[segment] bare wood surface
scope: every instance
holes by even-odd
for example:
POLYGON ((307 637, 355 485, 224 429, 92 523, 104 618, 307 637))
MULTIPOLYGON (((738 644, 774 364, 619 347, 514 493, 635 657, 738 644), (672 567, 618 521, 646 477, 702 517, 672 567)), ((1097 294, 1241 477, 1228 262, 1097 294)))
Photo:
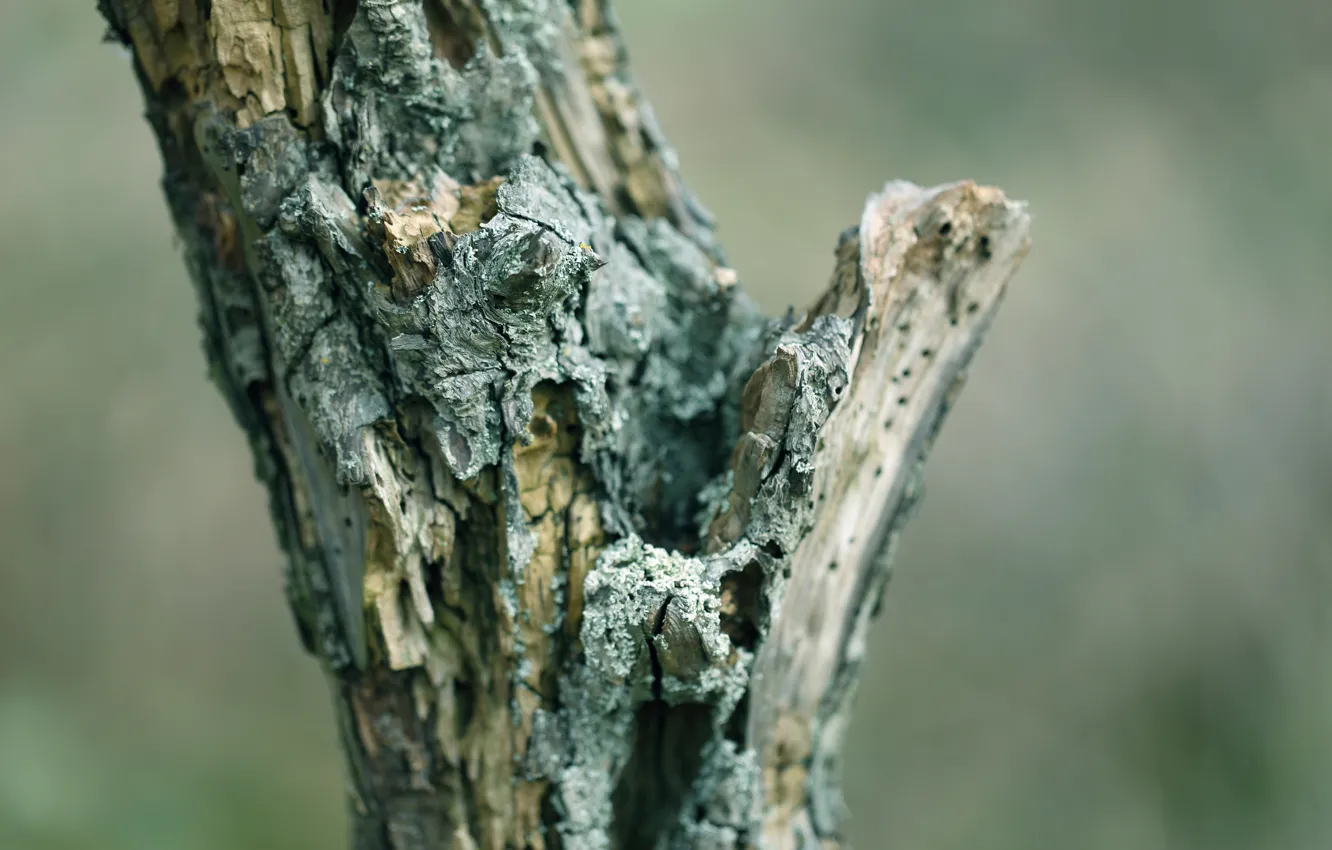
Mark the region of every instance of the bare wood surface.
POLYGON ((782 607, 756 663, 748 730, 750 742, 764 757, 766 847, 798 847, 797 835, 809 841, 836 833, 842 806, 837 788, 840 749, 870 624, 885 590, 895 538, 920 496, 922 466, 943 418, 960 389, 969 364, 997 310, 1005 287, 1027 250, 1029 219, 1022 205, 1007 201, 1000 192, 966 183, 927 190, 895 182, 868 201, 855 242, 828 291, 812 312, 843 312, 858 328, 850 364, 850 387, 823 429, 814 482, 815 521, 794 552, 782 607))

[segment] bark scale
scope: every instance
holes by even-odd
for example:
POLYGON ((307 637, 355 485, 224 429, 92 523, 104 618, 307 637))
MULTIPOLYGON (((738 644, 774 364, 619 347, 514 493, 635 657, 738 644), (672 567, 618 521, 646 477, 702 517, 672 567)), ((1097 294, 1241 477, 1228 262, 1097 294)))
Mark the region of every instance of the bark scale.
POLYGON ((1027 214, 996 191, 965 183, 927 190, 895 182, 868 200, 859 224, 841 236, 829 289, 805 314, 765 321, 746 300, 626 68, 625 51, 605 0, 100 0, 113 36, 130 46, 167 171, 163 183, 196 288, 212 375, 249 436, 288 563, 287 592, 303 639, 331 680, 350 776, 353 843, 357 850, 840 847, 837 752, 897 530, 919 496, 919 467, 1027 243, 1027 214))

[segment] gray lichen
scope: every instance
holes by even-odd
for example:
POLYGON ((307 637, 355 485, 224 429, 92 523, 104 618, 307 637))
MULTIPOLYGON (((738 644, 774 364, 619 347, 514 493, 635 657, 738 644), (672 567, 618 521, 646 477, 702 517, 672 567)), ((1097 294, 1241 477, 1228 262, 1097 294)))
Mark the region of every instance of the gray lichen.
MULTIPOLYGON (((709 481, 735 481, 724 469, 728 430, 740 428, 740 416, 721 412, 738 404, 737 379, 763 354, 766 325, 702 250, 663 221, 616 220, 556 169, 534 157, 521 156, 497 194, 497 215, 447 248, 429 288, 406 304, 389 298, 378 281, 384 274, 362 234, 349 192, 326 177, 311 175, 274 206, 269 184, 238 182, 239 203, 268 214, 276 224, 253 242, 271 336, 291 394, 311 424, 313 444, 330 448, 340 485, 370 485, 362 435, 407 398, 432 409, 434 436, 451 475, 462 481, 498 465, 508 521, 508 574, 498 588, 510 612, 534 543, 523 518, 507 447, 526 440, 534 385, 545 380, 574 386, 584 432, 581 450, 605 489, 604 514, 620 537, 585 580, 580 656, 561 677, 561 708, 534 728, 527 770, 555 781, 566 848, 610 847, 611 793, 633 750, 635 710, 646 701, 712 706, 712 727, 686 812, 705 809, 704 819, 682 816, 666 846, 727 846, 753 827, 757 756, 726 738, 725 727, 747 689, 751 649, 735 646, 720 627, 721 579, 751 563, 761 563, 769 596, 780 586, 780 565, 756 547, 771 540, 789 552, 803 530, 815 437, 846 380, 848 323, 824 317, 803 333, 788 331, 766 347, 795 362, 777 445, 782 459, 746 492, 752 516, 749 537, 710 559, 692 557, 644 542, 643 536, 689 535, 709 481), (394 377, 387 385, 378 377, 386 368, 394 377)), ((351 594, 361 576, 344 563, 338 594, 351 594)), ((343 603, 347 635, 356 635, 355 617, 343 603)), ((320 521, 325 544, 339 536, 320 521)))
POLYGON ((756 757, 725 738, 725 728, 748 686, 750 653, 734 645, 720 627, 721 578, 762 557, 754 547, 744 543, 722 555, 702 560, 655 547, 629 535, 605 551, 585 582, 581 662, 567 670, 560 690, 571 697, 563 710, 568 765, 556 777, 561 810, 572 815, 561 824, 561 834, 570 850, 600 850, 611 846, 610 795, 601 792, 617 784, 635 745, 631 734, 636 709, 645 702, 660 701, 668 705, 697 704, 711 706, 712 729, 704 746, 703 768, 687 799, 693 803, 682 812, 705 806, 709 812, 703 825, 685 819, 661 841, 685 841, 701 829, 750 829, 757 770, 756 757))
MULTIPOLYGON (((520 781, 547 782, 558 822, 527 825, 558 828, 565 850, 602 850, 615 844, 615 798, 638 747, 673 721, 690 725, 684 773, 626 793, 649 796, 672 784, 657 849, 740 846, 759 829, 760 761, 740 733, 755 655, 779 601, 787 559, 810 523, 817 436, 848 382, 850 321, 825 315, 805 328, 763 320, 720 261, 706 214, 684 193, 671 196, 688 209, 650 220, 611 211, 610 201, 581 188, 566 167, 543 159, 534 109, 541 87, 558 93, 571 66, 561 50, 555 0, 482 3, 490 31, 460 68, 436 56, 423 4, 362 0, 341 38, 322 99, 321 133, 309 133, 280 111, 240 128, 214 108, 189 114, 190 156, 170 150, 168 186, 204 302, 204 323, 218 380, 251 436, 291 561, 288 590, 305 638, 346 689, 344 713, 374 727, 448 730, 394 734, 412 770, 406 797, 428 783, 427 754, 456 771, 485 771, 489 806, 520 781), (516 456, 537 442, 534 394, 543 385, 566 391, 576 409, 576 474, 591 480, 580 493, 600 523, 579 554, 609 543, 581 582, 581 615, 575 620, 574 537, 541 538, 548 515, 528 510, 516 456), (493 206, 463 227, 435 219, 409 286, 401 280, 407 252, 385 240, 394 214, 390 185, 493 192, 493 206), (509 729, 487 730, 514 765, 479 762, 476 728, 457 701, 506 709, 509 729), (443 629, 464 611, 475 618, 471 643, 443 629), (410 694, 409 706, 373 703, 367 693, 410 694), (532 607, 548 603, 559 612, 531 628, 532 607), (533 564, 547 555, 556 575, 535 576, 533 564), (214 210, 206 226, 197 223, 199 208, 214 210)), ((354 779, 384 824, 413 821, 360 775, 372 753, 353 740, 354 779)), ((646 143, 672 174, 675 162, 645 104, 638 105, 646 143)), ((448 816, 480 818, 468 802, 448 816)))
POLYGON ((361 2, 334 65, 332 86, 324 102, 324 125, 330 140, 343 155, 343 181, 349 186, 362 187, 372 179, 418 177, 424 165, 431 162, 460 181, 471 182, 508 170, 519 156, 530 151, 540 132, 532 111, 537 75, 522 50, 497 58, 484 44, 461 71, 434 56, 422 3, 361 2))
MULTIPOLYGON (((278 115, 239 132, 206 118, 199 130, 219 180, 250 224, 248 258, 273 359, 309 433, 294 442, 317 449, 299 460, 305 485, 326 491, 314 518, 349 650, 324 652, 327 658, 364 658, 356 602, 360 571, 344 557, 358 545, 325 506, 340 503, 334 490, 371 486, 384 460, 366 455, 366 436, 405 402, 428 405, 439 454, 457 481, 498 466, 507 522, 508 569, 496 588, 511 619, 534 543, 522 514, 508 448, 529 439, 533 387, 544 381, 572 386, 583 430, 581 452, 603 487, 603 514, 620 537, 585 580, 581 654, 561 675, 562 707, 535 720, 525 769, 556 782, 561 831, 569 848, 610 846, 611 793, 633 749, 635 709, 646 701, 708 704, 715 710, 697 797, 735 798, 703 823, 680 822, 680 841, 750 828, 741 796, 754 794, 754 756, 725 739, 724 727, 745 693, 751 651, 733 645, 720 628, 720 578, 761 556, 742 546, 703 560, 645 543, 642 536, 688 538, 700 490, 724 468, 728 401, 738 398, 736 376, 759 355, 764 323, 702 248, 662 220, 617 219, 557 168, 524 153, 535 137, 527 121, 531 92, 510 88, 515 80, 531 82, 520 53, 501 61, 481 51, 461 73, 422 49, 424 31, 414 12, 364 5, 336 67, 327 125, 333 149, 343 152, 340 169, 330 147, 300 141, 278 115), (503 173, 493 218, 443 248, 430 286, 406 303, 385 291, 388 270, 369 241, 356 199, 372 179, 421 180, 426 166, 465 180, 503 173), (494 116, 493 125, 462 117, 468 109, 494 116), (458 121, 485 139, 449 132, 458 121), (489 136, 514 139, 511 155, 489 136)), ((367 520, 349 507, 346 526, 359 535, 367 520)), ((424 657, 425 643, 396 662, 424 657)), ((421 628, 400 622, 393 629, 418 635, 421 628)))

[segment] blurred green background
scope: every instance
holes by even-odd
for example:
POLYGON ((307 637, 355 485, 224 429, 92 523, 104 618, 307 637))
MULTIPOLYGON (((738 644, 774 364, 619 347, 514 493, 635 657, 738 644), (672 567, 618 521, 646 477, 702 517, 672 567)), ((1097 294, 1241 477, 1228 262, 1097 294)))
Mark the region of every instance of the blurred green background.
MULTIPOLYGON (((845 754, 852 841, 861 848, 1199 850, 1332 848, 1332 7, 1326 0, 928 0, 619 0, 637 71, 695 186, 718 215, 732 262, 768 310, 806 301, 826 280, 836 233, 857 218, 865 194, 893 176, 925 183, 972 177, 1031 201, 1036 242, 930 462, 926 505, 906 534, 845 754)), ((0 768, 0 848, 197 849, 343 847, 342 777, 324 685, 315 664, 302 656, 280 594, 278 555, 242 436, 205 377, 192 297, 157 188, 159 165, 125 53, 102 43, 92 0, 5 0, 0 6, 0 768)))

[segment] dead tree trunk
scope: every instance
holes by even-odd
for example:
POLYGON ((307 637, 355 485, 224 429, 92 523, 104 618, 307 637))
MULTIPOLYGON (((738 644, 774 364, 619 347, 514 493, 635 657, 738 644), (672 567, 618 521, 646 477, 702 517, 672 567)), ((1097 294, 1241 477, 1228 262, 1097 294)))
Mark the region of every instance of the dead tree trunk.
POLYGON ((100 0, 114 36, 130 46, 166 167, 164 186, 196 287, 212 374, 249 436, 288 563, 287 590, 301 635, 332 681, 349 768, 354 845, 358 850, 839 847, 838 748, 897 530, 917 497, 922 459, 1027 243, 1027 215, 997 191, 965 183, 928 190, 894 182, 868 200, 858 226, 842 234, 828 291, 806 314, 768 322, 755 313, 722 259, 709 218, 678 178, 672 153, 626 72, 625 51, 605 0, 100 0))

